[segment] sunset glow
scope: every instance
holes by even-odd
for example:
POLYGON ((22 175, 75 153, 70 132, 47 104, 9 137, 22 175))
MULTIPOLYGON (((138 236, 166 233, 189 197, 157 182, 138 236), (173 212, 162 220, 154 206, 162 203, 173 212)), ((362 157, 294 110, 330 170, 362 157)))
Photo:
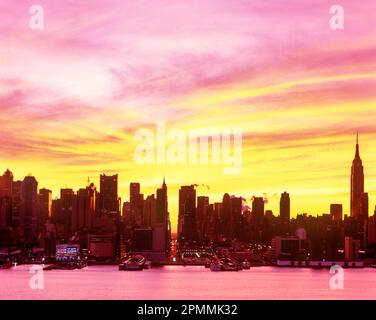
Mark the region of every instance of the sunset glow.
POLYGON ((34 1, 0 1, 0 173, 9 168, 18 180, 31 173, 39 180, 39 186, 51 189, 55 198, 62 187, 77 189, 86 185, 88 178, 97 185, 100 173, 119 173, 119 192, 124 202, 129 196, 129 182, 141 182, 141 192, 147 195, 155 192, 165 176, 169 191, 169 209, 174 230, 177 223, 178 191, 181 185, 204 184, 210 187, 199 187, 196 194, 209 196, 211 202, 221 200, 225 191, 250 200, 252 196, 266 194, 269 200, 266 207, 279 215, 279 194, 286 190, 291 195, 291 216, 304 212, 315 215, 329 212, 330 203, 343 203, 345 215, 350 213, 350 169, 355 150, 356 130, 360 132, 360 146, 366 176, 365 189, 369 194, 371 215, 376 204, 376 6, 375 0, 342 1, 345 11, 345 30, 332 30, 329 26, 331 1, 273 1, 240 0, 154 1, 74 1, 40 0, 45 16, 45 30, 29 29, 30 9, 34 1), (240 175, 223 175, 223 165, 158 165, 141 165, 134 162, 135 132, 141 128, 155 129, 157 121, 165 121, 166 129, 225 128, 243 130, 243 163, 240 175))

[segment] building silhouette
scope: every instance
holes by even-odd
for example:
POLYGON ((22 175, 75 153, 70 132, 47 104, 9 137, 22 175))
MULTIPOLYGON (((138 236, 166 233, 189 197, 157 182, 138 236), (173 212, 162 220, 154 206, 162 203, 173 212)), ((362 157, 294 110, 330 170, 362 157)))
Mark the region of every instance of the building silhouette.
POLYGON ((239 234, 238 229, 239 225, 241 222, 242 210, 243 198, 241 197, 236 197, 232 196, 231 199, 230 223, 228 227, 230 235, 230 239, 239 238, 239 234))
POLYGON ((13 181, 13 173, 8 169, 4 172, 3 176, 0 176, 0 197, 8 197, 8 198, 12 197, 13 181))
POLYGON ((38 222, 39 226, 43 226, 47 221, 47 220, 51 218, 52 204, 52 191, 44 188, 39 190, 39 220, 38 222))
POLYGON ((352 163, 351 172, 351 188, 350 193, 351 197, 350 202, 351 207, 350 210, 351 217, 359 219, 363 217, 362 206, 362 201, 364 190, 364 169, 360 155, 359 146, 358 133, 357 135, 356 144, 356 148, 355 157, 352 163))
POLYGON ((38 183, 35 177, 31 176, 24 177, 21 187, 21 200, 20 221, 20 225, 23 230, 24 239, 28 241, 33 241, 36 239, 38 230, 37 231, 38 225, 38 183))
POLYGON ((22 181, 18 180, 19 181, 14 181, 12 187, 12 199, 11 220, 11 224, 13 228, 17 228, 20 224, 21 201, 21 193, 22 181))
POLYGON ((8 169, 0 178, 0 228, 12 227, 12 204, 13 174, 8 169))
POLYGON ((184 241, 193 241, 197 240, 196 212, 196 192, 194 184, 189 186, 182 186, 179 191, 179 199, 178 234, 178 238, 184 241))
POLYGON ((290 220, 290 197, 288 193, 286 192, 285 192, 281 194, 280 203, 280 218, 281 222, 286 223, 288 223, 290 220))
POLYGON ((158 188, 156 192, 156 222, 153 227, 154 229, 154 234, 153 239, 163 244, 164 250, 167 250, 171 239, 171 235, 169 215, 168 208, 168 194, 167 186, 164 178, 161 188, 158 188), (155 231, 159 226, 159 234, 155 231))
POLYGON ((140 183, 133 182, 131 183, 130 184, 130 216, 132 223, 132 224, 136 225, 140 227, 145 226, 145 222, 143 216, 144 195, 140 193, 140 183))
POLYGON ((196 211, 197 217, 197 225, 198 237, 200 241, 204 240, 205 234, 205 230, 207 223, 209 207, 209 197, 205 196, 200 196, 198 197, 197 198, 197 213, 196 211))
POLYGON ((80 231, 89 231, 93 226, 96 210, 96 187, 92 182, 88 187, 79 189, 75 197, 74 196, 72 215, 72 229, 73 233, 80 231))
POLYGON ((100 177, 100 185, 99 206, 99 210, 103 212, 113 212, 120 213, 120 208, 118 194, 118 174, 110 176, 103 174, 100 177))
POLYGON ((343 208, 342 204, 331 204, 330 207, 330 213, 332 221, 342 221, 343 215, 343 208))
POLYGON ((222 198, 222 202, 220 206, 219 214, 220 222, 220 228, 219 233, 224 237, 228 239, 230 239, 231 234, 231 230, 229 228, 231 217, 231 198, 229 194, 225 193, 222 198))
POLYGON ((259 227, 262 223, 264 215, 264 199, 261 197, 254 197, 252 203, 252 218, 255 226, 259 227))
POLYGON ((151 226, 158 223, 157 219, 156 199, 154 194, 147 196, 144 201, 143 208, 143 226, 151 226))

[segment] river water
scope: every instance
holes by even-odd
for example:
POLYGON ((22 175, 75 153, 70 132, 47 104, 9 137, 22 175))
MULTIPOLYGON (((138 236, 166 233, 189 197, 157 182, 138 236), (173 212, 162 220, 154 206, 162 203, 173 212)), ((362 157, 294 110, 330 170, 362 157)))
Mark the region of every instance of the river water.
POLYGON ((265 267, 257 267, 237 272, 213 272, 203 267, 197 267, 169 266, 136 272, 118 271, 117 266, 93 266, 80 270, 61 270, 45 271, 37 276, 43 276, 43 289, 31 289, 30 280, 35 274, 30 273, 30 265, 22 265, 6 270, 0 270, 0 299, 74 299, 94 300, 101 299, 107 300, 114 299, 136 299, 150 300, 159 299, 168 300, 183 299, 223 299, 227 300, 238 299, 376 299, 376 269, 344 269, 344 289, 332 290, 329 283, 332 276, 327 269, 316 270, 312 269, 265 267))

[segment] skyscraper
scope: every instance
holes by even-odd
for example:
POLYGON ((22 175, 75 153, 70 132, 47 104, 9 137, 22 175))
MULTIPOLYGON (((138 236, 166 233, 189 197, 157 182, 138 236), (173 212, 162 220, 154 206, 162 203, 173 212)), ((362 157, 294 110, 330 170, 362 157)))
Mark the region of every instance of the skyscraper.
POLYGON ((43 226, 51 216, 52 204, 52 191, 44 188, 39 190, 39 209, 40 207, 39 214, 39 226, 43 226))
POLYGON ((220 229, 220 233, 227 238, 230 239, 231 235, 231 230, 229 229, 231 217, 231 198, 229 194, 225 193, 223 196, 222 200, 222 204, 220 210, 220 221, 221 225, 220 229))
POLYGON ((88 187, 84 188, 78 190, 73 202, 72 223, 72 229, 73 233, 79 231, 84 230, 89 231, 93 226, 94 215, 96 211, 96 187, 92 182, 88 187))
POLYGON ((356 148, 355 157, 352 163, 351 174, 351 197, 350 201, 351 207, 350 209, 351 217, 356 218, 362 218, 362 199, 364 191, 364 170, 361 158, 360 157, 358 138, 358 133, 357 135, 356 144, 356 148))
POLYGON ((252 203, 252 216, 255 226, 259 227, 260 226, 261 226, 264 215, 264 199, 261 197, 254 197, 252 203))
POLYGON ((133 203, 137 201, 138 196, 140 193, 140 183, 139 183, 134 182, 130 183, 130 202, 133 203))
POLYGON ((20 224, 21 201, 21 193, 22 181, 14 181, 12 187, 12 211, 11 215, 12 223, 11 223, 13 227, 18 227, 20 224))
POLYGON ((104 174, 100 176, 100 181, 99 210, 103 212, 113 212, 120 213, 118 193, 118 175, 108 176, 104 174))
POLYGON ((12 172, 8 169, 8 170, 4 172, 3 176, 0 176, 0 197, 8 197, 8 198, 12 197, 13 180, 13 176, 12 172))
POLYGON ((23 181, 21 188, 21 202, 20 221, 20 225, 23 230, 24 236, 26 240, 35 240, 37 235, 38 211, 38 183, 35 177, 31 176, 26 176, 23 181))
POLYGON ((130 183, 130 202, 131 218, 132 224, 134 224, 140 227, 142 226, 143 214, 143 209, 144 195, 140 193, 140 183, 138 183, 132 182, 134 183, 130 183))
POLYGON ((4 227, 12 225, 12 200, 13 178, 13 174, 8 169, 0 178, 0 228, 4 228, 4 227))
POLYGON ((343 209, 342 204, 331 204, 330 207, 330 213, 332 221, 342 221, 343 211, 343 209))
POLYGON ((207 220, 208 216, 209 204, 209 198, 205 196, 200 196, 198 197, 197 198, 197 219, 198 235, 200 240, 203 240, 205 231, 205 227, 207 220))
POLYGON ((168 214, 168 204, 167 191, 167 187, 165 183, 165 180, 163 180, 163 183, 161 188, 157 189, 156 195, 156 199, 157 203, 156 202, 157 218, 157 223, 160 223, 167 224, 168 214))
POLYGON ((241 197, 231 197, 231 205, 230 222, 230 226, 229 224, 228 228, 230 231, 230 239, 239 238, 239 235, 237 231, 238 228, 240 223, 241 223, 242 211, 243 198, 241 197))
POLYGON ((65 189, 60 189, 60 199, 55 199, 53 202, 52 218, 58 225, 57 231, 59 235, 63 235, 64 233, 67 235, 71 233, 72 229, 72 225, 73 205, 75 197, 75 193, 73 189, 67 188, 63 188, 65 189))
POLYGON ((154 230, 159 224, 162 235, 157 235, 161 240, 164 245, 164 251, 169 247, 169 243, 171 239, 171 234, 169 217, 168 208, 168 203, 167 186, 164 178, 161 188, 157 189, 156 196, 156 224, 152 225, 154 230))
POLYGON ((156 199, 154 194, 147 196, 145 200, 144 199, 143 212, 143 223, 142 227, 150 227, 155 224, 157 223, 157 216, 156 203, 156 199))
POLYGON ((187 241, 192 241, 197 240, 196 217, 196 192, 194 184, 189 186, 182 186, 179 191, 179 215, 178 220, 179 218, 178 235, 179 239, 187 241))
POLYGON ((280 218, 281 222, 288 223, 290 220, 290 198, 288 193, 286 192, 285 192, 281 194, 280 203, 280 218))

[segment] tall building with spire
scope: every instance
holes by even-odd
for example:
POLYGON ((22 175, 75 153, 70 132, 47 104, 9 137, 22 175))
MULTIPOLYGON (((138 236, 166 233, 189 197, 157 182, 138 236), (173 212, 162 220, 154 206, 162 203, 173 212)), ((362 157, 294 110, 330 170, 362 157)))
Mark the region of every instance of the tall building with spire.
POLYGON ((362 202, 364 191, 364 170, 361 158, 360 159, 359 144, 359 137, 357 132, 356 144, 356 148, 355 157, 352 163, 351 172, 351 195, 350 204, 351 208, 350 209, 351 217, 358 218, 362 217, 362 202))
POLYGON ((158 241, 152 241, 157 243, 158 242, 163 245, 158 247, 162 248, 163 246, 164 251, 169 250, 169 245, 171 238, 171 232, 169 215, 168 208, 168 203, 167 186, 164 177, 162 187, 158 188, 156 192, 156 220, 153 225, 154 232, 154 236, 155 240, 160 240, 158 241))

